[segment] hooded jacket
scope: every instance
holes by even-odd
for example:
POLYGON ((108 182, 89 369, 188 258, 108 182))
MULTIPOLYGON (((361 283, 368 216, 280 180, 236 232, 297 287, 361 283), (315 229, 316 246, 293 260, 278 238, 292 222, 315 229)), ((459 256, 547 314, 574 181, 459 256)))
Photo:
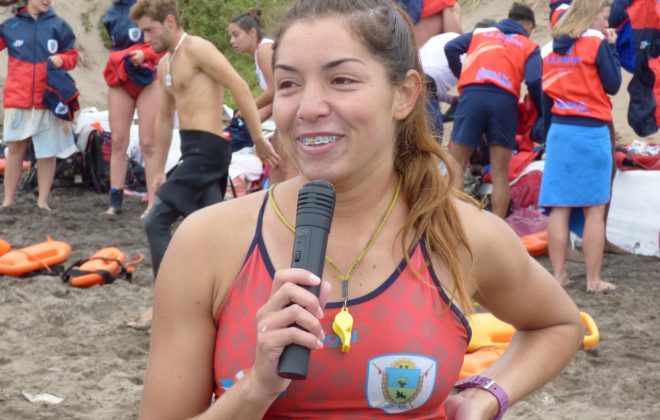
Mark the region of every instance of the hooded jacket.
POLYGON ((0 26, 0 50, 7 48, 9 55, 7 79, 5 85, 3 104, 5 108, 14 108, 27 109, 31 108, 46 109, 42 102, 47 83, 47 69, 50 55, 58 55, 62 60, 61 70, 71 70, 77 65, 78 53, 75 47, 76 38, 71 28, 63 19, 56 15, 52 8, 33 19, 24 7, 15 16, 4 21, 0 26))
POLYGON ((621 84, 621 72, 618 57, 600 31, 589 29, 578 38, 562 37, 553 41, 553 51, 543 59, 543 89, 546 96, 546 110, 551 110, 553 122, 592 126, 601 125, 612 120, 611 110, 612 106, 608 94, 613 95, 617 93, 621 84))
POLYGON ((526 30, 517 22, 510 19, 504 19, 493 27, 476 29, 473 33, 467 33, 451 40, 445 47, 445 51, 450 69, 459 80, 459 91, 467 91, 472 89, 496 91, 507 91, 519 99, 521 84, 525 80, 531 98, 540 114, 541 108, 541 94, 542 62, 538 45, 529 39, 526 30), (461 64, 460 55, 467 52, 465 63, 461 64))
POLYGON ((103 23, 112 41, 111 52, 104 70, 104 77, 109 87, 122 86, 134 99, 138 96, 142 89, 152 83, 156 76, 157 65, 164 53, 156 53, 144 40, 142 32, 129 17, 130 9, 137 0, 118 0, 103 18, 103 23), (145 61, 142 65, 136 66, 131 63, 129 55, 136 50, 140 50, 144 53, 145 61))

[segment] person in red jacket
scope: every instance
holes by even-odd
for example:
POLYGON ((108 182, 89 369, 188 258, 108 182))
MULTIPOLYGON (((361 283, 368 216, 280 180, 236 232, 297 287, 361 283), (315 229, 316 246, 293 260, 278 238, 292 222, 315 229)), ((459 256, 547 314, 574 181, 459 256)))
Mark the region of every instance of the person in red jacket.
POLYGON ((109 120, 112 137, 112 151, 110 165, 110 200, 107 214, 113 215, 121 213, 127 161, 127 150, 130 138, 130 130, 136 108, 139 120, 139 136, 140 148, 144 162, 149 203, 147 211, 154 202, 155 192, 153 187, 154 147, 155 137, 154 126, 160 100, 160 91, 154 82, 156 68, 164 53, 157 53, 144 41, 142 33, 135 23, 129 19, 129 10, 137 0, 113 0, 112 8, 104 15, 103 23, 112 41, 111 53, 104 71, 104 76, 109 87, 108 98, 109 120), (144 77, 135 77, 136 72, 144 77))
POLYGON ((3 22, 0 26, 0 50, 7 48, 9 56, 7 79, 5 83, 3 103, 5 108, 3 138, 8 147, 8 151, 4 180, 4 195, 2 208, 8 208, 13 206, 19 182, 23 158, 28 148, 30 138, 34 146, 38 167, 38 195, 37 204, 40 209, 50 210, 48 199, 54 176, 56 164, 56 157, 67 157, 76 151, 71 123, 59 118, 42 103, 47 84, 47 71, 49 63, 54 67, 66 70, 72 70, 77 63, 78 53, 75 48, 75 36, 70 26, 53 12, 51 0, 28 0, 24 7, 19 7, 15 16, 3 22))
POLYGON ((606 207, 611 194, 612 148, 608 124, 612 121, 612 106, 608 95, 615 95, 621 86, 620 63, 613 46, 616 41, 616 33, 608 27, 609 6, 607 0, 575 0, 565 14, 558 22, 553 32, 553 51, 543 60, 543 84, 546 125, 549 129, 547 136, 546 163, 540 192, 539 206, 552 208, 548 228, 550 257, 555 278, 562 285, 568 284, 569 279, 565 264, 569 230, 569 219, 573 208, 582 208, 585 219, 583 244, 588 292, 599 292, 614 289, 615 285, 601 279, 601 265, 605 239, 605 221, 606 207))

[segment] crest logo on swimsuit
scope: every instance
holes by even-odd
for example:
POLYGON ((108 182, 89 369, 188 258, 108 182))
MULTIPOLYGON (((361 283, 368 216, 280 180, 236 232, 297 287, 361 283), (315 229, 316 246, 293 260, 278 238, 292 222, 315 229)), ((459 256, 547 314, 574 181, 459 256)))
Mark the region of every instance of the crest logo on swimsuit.
POLYGON ((403 413, 418 408, 427 402, 434 389, 437 365, 435 360, 425 356, 413 354, 395 354, 378 357, 370 360, 367 375, 367 385, 366 389, 368 401, 371 407, 378 408, 389 414, 403 413))
POLYGON ((47 47, 48 51, 50 54, 54 54, 58 52, 58 49, 59 45, 57 40, 53 39, 49 39, 47 42, 47 47))
POLYGON ((140 40, 142 33, 140 29, 135 27, 128 29, 128 33, 129 39, 133 42, 137 42, 140 40))

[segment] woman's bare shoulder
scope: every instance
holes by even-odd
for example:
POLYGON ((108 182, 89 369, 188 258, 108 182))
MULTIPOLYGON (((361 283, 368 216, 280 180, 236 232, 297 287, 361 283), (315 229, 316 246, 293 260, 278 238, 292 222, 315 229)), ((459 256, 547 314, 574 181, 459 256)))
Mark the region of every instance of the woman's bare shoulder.
POLYGON ((260 210, 264 200, 265 192, 261 191, 239 198, 226 201, 207 207, 196 212, 187 218, 180 227, 197 232, 193 236, 205 238, 207 243, 215 249, 223 250, 227 247, 241 248, 240 244, 245 242, 248 247, 255 232, 260 210))
POLYGON ((510 243, 515 240, 516 235, 504 220, 490 212, 482 209, 472 203, 455 199, 454 204, 457 211, 463 228, 472 250, 476 254, 483 252, 489 254, 497 250, 497 248, 510 243))

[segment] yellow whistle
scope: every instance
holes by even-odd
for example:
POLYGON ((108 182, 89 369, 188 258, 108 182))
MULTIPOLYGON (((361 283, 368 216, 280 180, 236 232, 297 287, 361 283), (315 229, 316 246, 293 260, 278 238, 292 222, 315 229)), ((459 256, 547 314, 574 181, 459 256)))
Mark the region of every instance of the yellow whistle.
POLYGON ((353 318, 349 312, 347 307, 343 307, 340 312, 338 312, 334 319, 333 326, 333 330, 338 336, 342 343, 341 351, 345 353, 349 351, 350 347, 350 343, 352 334, 353 318))

